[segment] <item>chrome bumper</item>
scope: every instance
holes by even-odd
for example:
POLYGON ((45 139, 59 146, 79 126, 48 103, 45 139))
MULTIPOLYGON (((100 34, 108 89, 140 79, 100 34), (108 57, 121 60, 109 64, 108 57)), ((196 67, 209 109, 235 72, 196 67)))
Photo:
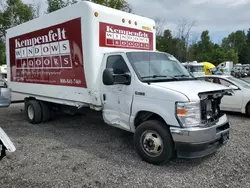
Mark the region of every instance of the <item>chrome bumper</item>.
POLYGON ((215 125, 208 127, 200 128, 202 127, 184 128, 177 128, 171 127, 170 129, 173 139, 175 143, 175 148, 177 152, 177 156, 179 157, 186 158, 197 158, 212 154, 213 153, 219 148, 223 145, 226 144, 229 139, 229 135, 230 123, 229 123, 226 115, 223 115, 215 125))

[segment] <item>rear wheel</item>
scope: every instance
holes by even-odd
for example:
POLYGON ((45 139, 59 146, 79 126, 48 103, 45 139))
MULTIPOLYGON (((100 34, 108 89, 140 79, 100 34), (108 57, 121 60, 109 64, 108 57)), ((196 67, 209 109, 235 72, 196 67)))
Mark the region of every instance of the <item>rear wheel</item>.
POLYGON ((38 103, 40 103, 42 110, 42 121, 45 122, 51 120, 52 116, 52 111, 49 104, 46 102, 41 101, 38 103))
POLYGON ((27 118, 30 123, 35 124, 40 123, 42 120, 42 109, 38 101, 36 100, 28 100, 25 105, 25 109, 26 115, 27 118))
POLYGON ((144 161, 157 165, 162 164, 170 160, 174 155, 174 144, 172 138, 172 137, 168 128, 165 124, 159 121, 155 120, 149 120, 139 125, 135 132, 134 137, 134 143, 137 151, 140 156, 144 161))

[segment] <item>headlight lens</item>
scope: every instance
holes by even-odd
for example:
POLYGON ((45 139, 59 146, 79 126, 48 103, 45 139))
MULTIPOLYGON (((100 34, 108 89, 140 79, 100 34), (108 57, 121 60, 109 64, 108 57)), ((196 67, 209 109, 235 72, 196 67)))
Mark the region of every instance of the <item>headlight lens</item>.
POLYGON ((192 127, 199 126, 201 121, 200 104, 199 102, 179 102, 177 103, 176 104, 176 113, 177 117, 181 124, 185 127, 192 127))

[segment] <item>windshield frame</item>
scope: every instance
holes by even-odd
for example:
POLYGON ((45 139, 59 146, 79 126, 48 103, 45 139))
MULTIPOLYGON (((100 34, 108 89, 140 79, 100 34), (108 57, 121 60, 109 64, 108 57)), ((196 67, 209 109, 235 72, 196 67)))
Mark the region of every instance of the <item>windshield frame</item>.
POLYGON ((134 71, 135 72, 137 77, 140 81, 144 83, 157 82, 165 82, 182 81, 192 80, 196 80, 198 79, 191 74, 190 75, 190 71, 187 70, 182 63, 171 54, 165 52, 153 51, 129 51, 125 53, 128 61, 132 67, 134 71), (142 53, 159 53, 164 54, 168 57, 169 56, 174 58, 176 62, 177 63, 184 68, 187 72, 186 71, 188 77, 171 77, 171 75, 166 75, 166 77, 151 78, 147 79, 143 79, 141 75, 136 68, 134 63, 130 61, 130 59, 128 55, 130 53, 139 53, 137 52, 142 53))

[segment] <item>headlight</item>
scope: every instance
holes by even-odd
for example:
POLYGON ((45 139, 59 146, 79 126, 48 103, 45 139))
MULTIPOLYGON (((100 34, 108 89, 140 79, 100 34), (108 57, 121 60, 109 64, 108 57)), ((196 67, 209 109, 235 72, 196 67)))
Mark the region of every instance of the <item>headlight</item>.
POLYGON ((200 104, 199 102, 177 102, 176 105, 176 115, 179 121, 182 125, 182 126, 187 127, 192 127, 199 126, 201 121, 200 104))

